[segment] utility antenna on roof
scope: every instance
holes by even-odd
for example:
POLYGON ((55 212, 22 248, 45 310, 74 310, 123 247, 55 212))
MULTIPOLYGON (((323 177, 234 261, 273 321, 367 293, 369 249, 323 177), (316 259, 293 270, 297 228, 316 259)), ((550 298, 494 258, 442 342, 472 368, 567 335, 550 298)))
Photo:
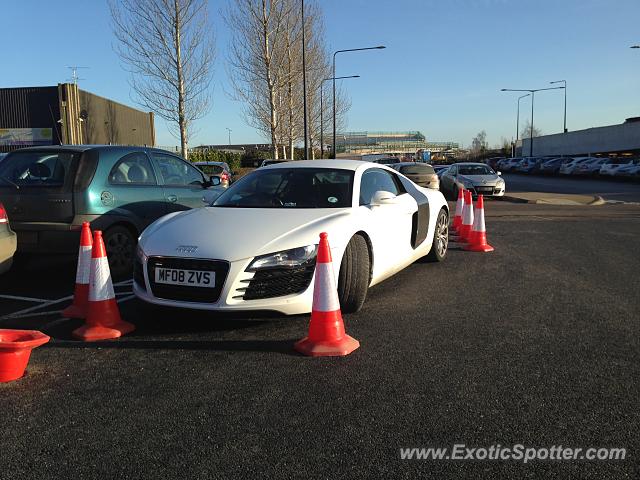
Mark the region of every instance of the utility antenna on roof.
POLYGON ((87 69, 91 67, 79 66, 67 66, 66 68, 70 69, 72 72, 71 78, 70 78, 66 80, 70 81, 76 85, 77 85, 79 80, 85 80, 84 78, 80 78, 78 75, 77 70, 82 69, 87 69))

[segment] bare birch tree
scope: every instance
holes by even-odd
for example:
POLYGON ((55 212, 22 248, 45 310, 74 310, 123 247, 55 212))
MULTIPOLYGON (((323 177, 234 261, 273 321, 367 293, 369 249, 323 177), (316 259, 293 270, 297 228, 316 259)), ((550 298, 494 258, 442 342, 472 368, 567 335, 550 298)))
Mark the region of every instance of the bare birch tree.
MULTIPOLYGON (((243 102, 244 114, 246 122, 270 138, 274 152, 274 158, 279 158, 278 146, 282 144, 285 158, 294 158, 294 145, 303 140, 303 112, 301 6, 300 0, 233 0, 233 6, 227 10, 226 20, 233 33, 230 45, 228 64, 232 88, 232 98, 243 102)), ((310 140, 312 146, 319 130, 319 88, 321 80, 330 76, 329 57, 326 51, 320 6, 318 2, 307 2, 305 6, 307 67, 307 97, 310 140)), ((341 91, 337 102, 339 123, 344 119, 349 104, 341 91)), ((323 119, 326 129, 331 119, 330 114, 323 119)), ((323 111, 332 105, 327 101, 323 111)))
POLYGON ((109 0, 113 29, 117 42, 115 50, 132 75, 130 82, 138 103, 153 111, 175 127, 180 140, 182 157, 187 158, 189 134, 195 121, 207 113, 210 107, 210 88, 213 63, 215 55, 213 34, 208 19, 208 0, 109 0))
POLYGON ((280 107, 282 103, 281 81, 282 67, 284 59, 282 46, 290 3, 286 0, 234 0, 226 12, 225 19, 232 32, 228 58, 229 75, 233 91, 232 98, 243 102, 245 120, 250 125, 267 135, 271 140, 274 158, 279 158, 278 148, 282 134, 280 107))

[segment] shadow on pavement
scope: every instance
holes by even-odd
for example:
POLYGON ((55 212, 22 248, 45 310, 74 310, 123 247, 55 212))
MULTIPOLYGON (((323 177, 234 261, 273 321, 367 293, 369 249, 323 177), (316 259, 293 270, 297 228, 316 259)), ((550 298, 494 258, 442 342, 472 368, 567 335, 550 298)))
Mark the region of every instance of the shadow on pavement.
POLYGON ((81 349, 108 349, 175 350, 195 350, 218 351, 271 352, 299 356, 293 349, 293 344, 299 339, 275 340, 196 340, 192 341, 184 340, 133 340, 123 339, 114 341, 84 342, 77 341, 57 340, 45 345, 44 348, 81 349))

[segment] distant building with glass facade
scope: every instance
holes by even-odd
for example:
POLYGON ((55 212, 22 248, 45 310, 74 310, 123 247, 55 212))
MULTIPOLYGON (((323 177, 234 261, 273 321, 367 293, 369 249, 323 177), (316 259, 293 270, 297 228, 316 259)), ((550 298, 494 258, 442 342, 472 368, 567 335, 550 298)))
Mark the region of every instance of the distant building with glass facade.
POLYGON ((428 142, 423 134, 418 131, 390 132, 366 132, 350 132, 340 133, 336 135, 336 147, 337 153, 348 154, 360 154, 383 153, 391 154, 395 153, 400 154, 413 154, 419 151, 429 151, 433 153, 456 152, 459 148, 459 144, 454 142, 428 142))

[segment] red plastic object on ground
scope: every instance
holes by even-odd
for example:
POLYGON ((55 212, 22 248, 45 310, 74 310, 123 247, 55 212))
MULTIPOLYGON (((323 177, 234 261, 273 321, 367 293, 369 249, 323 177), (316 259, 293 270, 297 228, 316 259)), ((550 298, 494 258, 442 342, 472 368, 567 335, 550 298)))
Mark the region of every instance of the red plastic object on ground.
POLYGON ((85 325, 73 331, 72 335, 76 338, 86 341, 97 341, 117 338, 134 330, 135 326, 122 320, 116 300, 112 283, 108 261, 101 231, 97 230, 94 233, 89 285, 88 310, 85 325))
POLYGON ((20 378, 23 376, 28 363, 32 349, 42 345, 50 340, 50 337, 38 331, 32 330, 22 330, 0 329, 0 382, 9 382, 20 378))
POLYGON ((464 202, 465 202, 464 195, 465 189, 463 188, 458 190, 458 197, 456 203, 455 213, 453 221, 452 226, 453 233, 457 233, 462 225, 462 217, 464 202))
POLYGON ((327 234, 323 232, 320 236, 315 273, 312 310, 308 336, 294 344, 294 348, 300 353, 311 356, 346 356, 360 346, 359 342, 346 334, 342 317, 340 307, 334 275, 331 254, 327 234))
POLYGON ((468 239, 468 244, 464 248, 465 250, 479 252, 489 252, 494 251, 493 247, 487 243, 485 222, 484 217, 483 195, 479 195, 475 206, 474 221, 472 229, 468 239))
POLYGON ((459 237, 458 241, 463 242, 467 242, 470 234, 472 226, 474 222, 474 215, 472 195, 469 190, 464 190, 464 202, 462 219, 462 223, 460 228, 458 232, 459 233, 459 237))
POLYGON ((89 281, 92 252, 92 237, 89 222, 84 222, 82 225, 78 258, 75 287, 73 303, 62 311, 62 316, 68 318, 86 318, 88 305, 89 281))

